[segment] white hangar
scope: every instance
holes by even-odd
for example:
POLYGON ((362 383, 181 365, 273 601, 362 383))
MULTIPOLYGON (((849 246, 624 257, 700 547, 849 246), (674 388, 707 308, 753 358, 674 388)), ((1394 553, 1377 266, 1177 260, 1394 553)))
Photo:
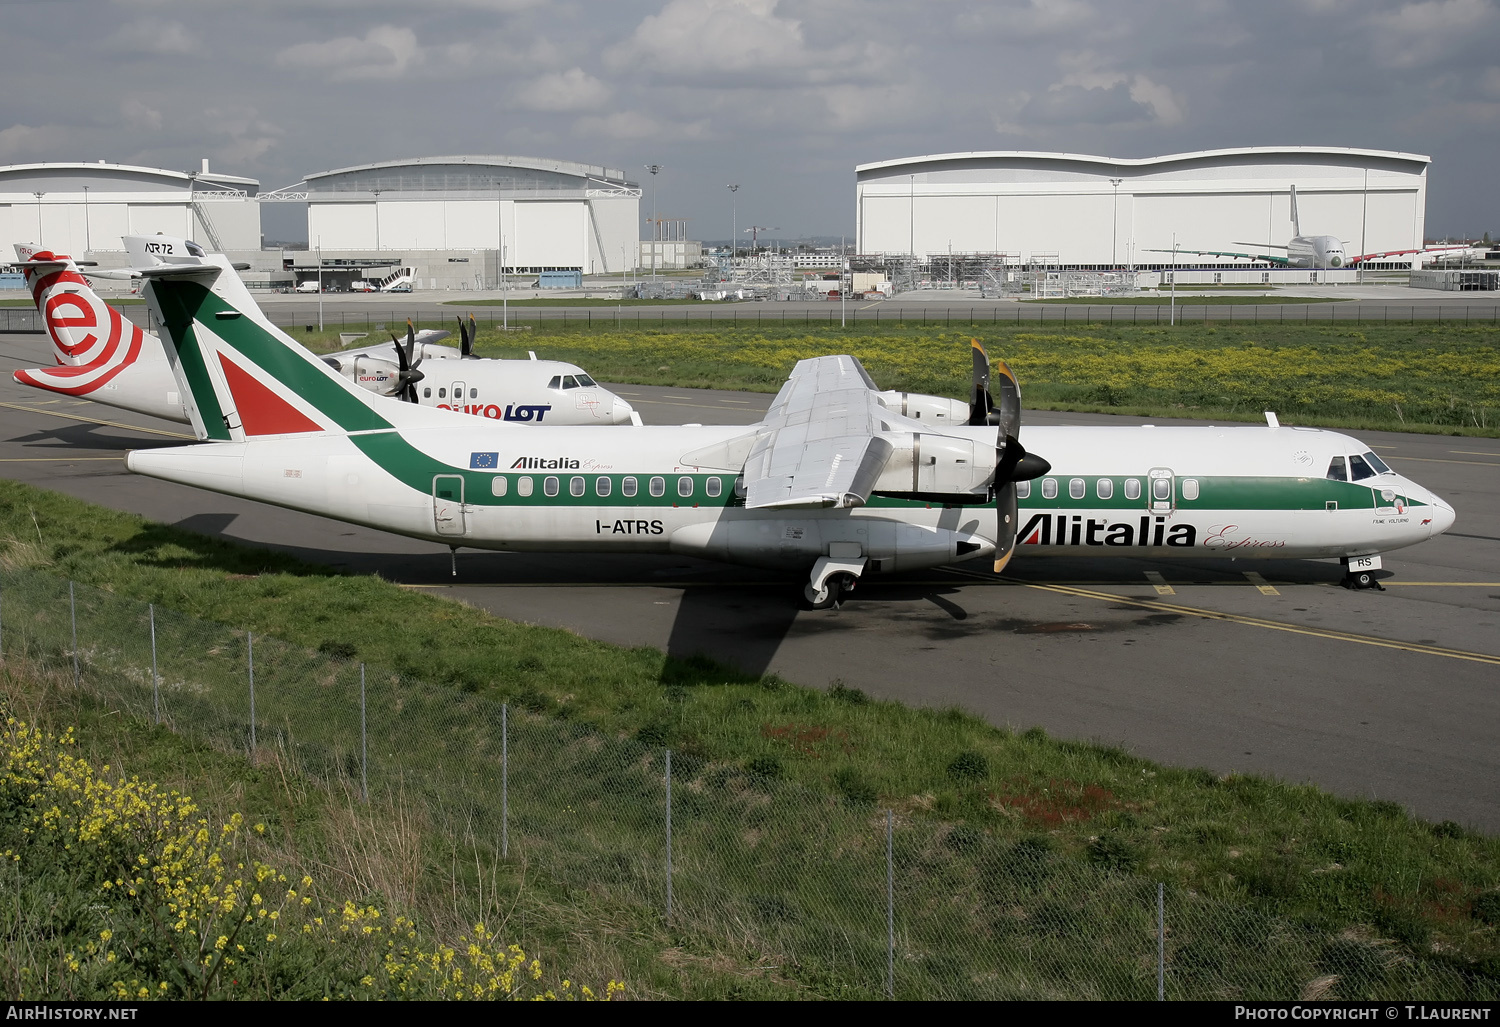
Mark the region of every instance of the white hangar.
POLYGON ((211 172, 205 159, 200 171, 192 173, 108 163, 49 162, 0 167, 0 262, 13 259, 12 243, 32 243, 81 258, 85 254, 124 253, 123 235, 161 233, 197 239, 218 250, 258 250, 261 245, 260 209, 255 199, 260 184, 254 179, 211 172))
MULTIPOLYGON (((1171 251, 1174 236, 1182 249, 1241 251, 1272 243, 1284 246, 1292 236, 1290 189, 1295 185, 1302 233, 1337 235, 1353 254, 1421 247, 1424 233, 1427 156, 1391 151, 1328 147, 1245 147, 1130 160, 1066 153, 998 151, 929 155, 859 165, 856 169, 858 251, 867 254, 1006 253, 1028 261, 1078 267, 1150 266, 1173 263, 1171 251)), ((1234 266, 1235 260, 1181 254, 1179 264, 1234 266)))
POLYGON ((308 205, 308 244, 323 251, 407 254, 410 261, 414 250, 504 254, 503 265, 512 272, 529 273, 545 270, 578 270, 586 274, 616 273, 634 266, 638 252, 640 187, 617 170, 565 161, 506 156, 434 156, 377 163, 308 175, 303 183, 267 195, 267 199, 305 200, 308 205))

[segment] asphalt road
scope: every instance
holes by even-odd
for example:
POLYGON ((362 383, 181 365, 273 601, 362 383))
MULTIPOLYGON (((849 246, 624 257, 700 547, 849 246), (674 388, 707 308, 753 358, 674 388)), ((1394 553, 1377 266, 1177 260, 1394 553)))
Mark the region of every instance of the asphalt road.
MULTIPOLYGON (((177 443, 181 427, 28 389, 7 380, 0 384, 0 464, 7 476, 204 533, 271 548, 457 598, 516 620, 563 627, 610 642, 659 646, 678 654, 706 653, 751 671, 770 671, 815 687, 839 678, 874 695, 938 707, 959 705, 1001 725, 1040 725, 1057 737, 1101 740, 1168 763, 1310 781, 1343 794, 1399 800, 1426 817, 1500 830, 1500 440, 1363 432, 1384 459, 1453 502, 1458 524, 1444 537, 1386 556, 1386 592, 1350 592, 1336 586, 1338 566, 1310 561, 1165 563, 1018 557, 1002 580, 976 567, 868 581, 840 610, 798 611, 799 582, 680 557, 460 553, 455 583, 446 548, 127 474, 121 461, 127 449, 177 443)), ((617 389, 652 423, 751 423, 769 395, 623 386, 617 389)), ((48 361, 42 337, 0 335, 0 353, 14 368, 48 361)), ((1135 423, 1135 419, 1036 412, 1028 423, 1135 423)))

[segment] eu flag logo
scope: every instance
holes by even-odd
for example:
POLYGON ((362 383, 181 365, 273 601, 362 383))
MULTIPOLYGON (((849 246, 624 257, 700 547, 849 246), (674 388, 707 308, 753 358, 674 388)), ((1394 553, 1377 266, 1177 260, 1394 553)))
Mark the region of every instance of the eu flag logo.
POLYGON ((470 469, 494 469, 498 467, 498 452, 471 452, 470 469))

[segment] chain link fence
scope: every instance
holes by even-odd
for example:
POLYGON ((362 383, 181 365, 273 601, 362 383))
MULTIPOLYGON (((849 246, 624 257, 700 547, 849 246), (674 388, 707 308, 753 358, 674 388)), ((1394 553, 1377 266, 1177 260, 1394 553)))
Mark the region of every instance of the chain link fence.
POLYGON ((775 770, 711 762, 384 669, 353 663, 32 571, 0 573, 0 656, 31 660, 127 715, 165 726, 193 741, 254 760, 268 750, 309 779, 361 796, 402 793, 443 830, 488 838, 497 850, 611 908, 667 925, 684 946, 808 994, 828 997, 926 999, 1096 998, 1100 999, 1495 998, 1497 981, 1403 956, 1349 932, 1334 934, 1096 862, 1062 855, 1045 833, 1018 826, 1009 834, 881 806, 873 794, 814 792, 781 779, 775 770))

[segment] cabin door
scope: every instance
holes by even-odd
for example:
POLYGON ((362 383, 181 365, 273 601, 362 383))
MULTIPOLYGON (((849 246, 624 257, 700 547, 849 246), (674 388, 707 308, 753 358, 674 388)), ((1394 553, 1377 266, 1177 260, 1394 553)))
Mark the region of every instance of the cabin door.
POLYGON ((466 526, 464 508, 464 478, 459 475, 436 475, 433 480, 433 502, 435 529, 438 535, 463 536, 466 532, 466 526))

